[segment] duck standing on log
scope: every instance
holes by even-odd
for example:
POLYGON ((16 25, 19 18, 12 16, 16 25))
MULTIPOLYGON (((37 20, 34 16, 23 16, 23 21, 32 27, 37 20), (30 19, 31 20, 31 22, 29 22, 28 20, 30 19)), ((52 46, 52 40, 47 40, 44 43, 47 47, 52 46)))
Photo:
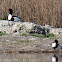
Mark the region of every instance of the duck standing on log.
POLYGON ((61 47, 58 42, 58 40, 54 40, 53 44, 52 42, 52 47, 54 50, 58 50, 62 48, 61 47))
POLYGON ((8 18, 9 21, 20 21, 22 19, 20 17, 14 16, 12 15, 13 11, 12 9, 8 9, 9 13, 8 18))

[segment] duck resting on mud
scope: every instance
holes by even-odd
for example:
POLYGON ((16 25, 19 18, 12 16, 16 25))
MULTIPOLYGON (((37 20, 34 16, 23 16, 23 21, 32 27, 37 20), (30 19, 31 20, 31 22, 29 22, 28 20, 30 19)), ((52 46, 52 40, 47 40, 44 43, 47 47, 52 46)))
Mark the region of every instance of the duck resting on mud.
POLYGON ((53 44, 52 42, 52 47, 54 50, 58 50, 62 48, 61 47, 58 42, 58 40, 54 40, 53 44))

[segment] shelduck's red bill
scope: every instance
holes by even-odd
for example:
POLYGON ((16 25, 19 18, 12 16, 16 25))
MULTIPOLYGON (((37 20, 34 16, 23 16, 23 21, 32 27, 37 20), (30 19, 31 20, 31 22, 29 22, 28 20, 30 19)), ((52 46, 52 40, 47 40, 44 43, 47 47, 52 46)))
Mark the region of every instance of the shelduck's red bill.
POLYGON ((9 9, 8 10, 9 12, 9 9))

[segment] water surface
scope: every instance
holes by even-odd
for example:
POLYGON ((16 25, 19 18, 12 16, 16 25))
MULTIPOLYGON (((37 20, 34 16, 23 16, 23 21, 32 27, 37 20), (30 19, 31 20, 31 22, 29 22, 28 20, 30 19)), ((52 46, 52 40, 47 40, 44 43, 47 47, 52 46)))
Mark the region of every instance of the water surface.
POLYGON ((0 62, 62 62, 62 54, 56 53, 30 53, 32 54, 28 53, 20 53, 22 54, 18 53, 2 53, 4 54, 0 54, 0 62), (57 61, 54 61, 55 60, 57 61))

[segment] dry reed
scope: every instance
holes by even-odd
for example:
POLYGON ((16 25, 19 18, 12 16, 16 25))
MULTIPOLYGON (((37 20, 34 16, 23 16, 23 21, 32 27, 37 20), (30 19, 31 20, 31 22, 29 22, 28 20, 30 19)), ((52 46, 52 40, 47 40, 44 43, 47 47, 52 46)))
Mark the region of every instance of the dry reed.
POLYGON ((43 25, 46 24, 48 24, 54 27, 62 27, 62 0, 0 0, 0 19, 7 19, 8 13, 8 8, 12 8, 13 10, 13 15, 14 15, 18 16, 22 18, 21 21, 24 22, 32 22, 43 25))

